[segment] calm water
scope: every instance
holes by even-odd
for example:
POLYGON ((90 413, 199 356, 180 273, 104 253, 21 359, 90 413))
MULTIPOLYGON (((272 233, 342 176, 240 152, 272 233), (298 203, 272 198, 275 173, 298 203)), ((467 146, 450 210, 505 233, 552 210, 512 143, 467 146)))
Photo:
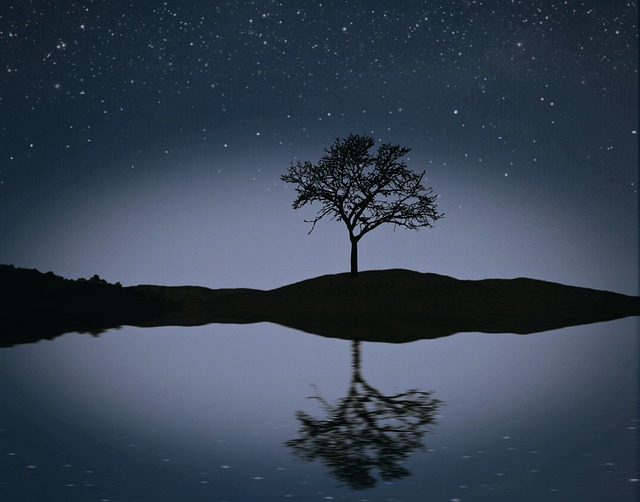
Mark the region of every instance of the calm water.
POLYGON ((70 334, 53 341, 0 350, 0 501, 85 501, 118 502, 149 501, 446 501, 632 501, 637 495, 637 390, 638 320, 622 320, 523 336, 470 333, 401 345, 363 343, 360 347, 359 388, 350 387, 353 374, 351 341, 323 338, 268 324, 116 330, 97 336, 70 334), (388 422, 383 453, 386 469, 400 479, 381 479, 376 464, 367 472, 348 461, 359 456, 376 457, 371 438, 374 425, 358 423, 352 412, 360 402, 397 415, 388 422), (398 412, 400 401, 413 397, 414 412, 421 398, 431 402, 434 425, 402 431, 402 423, 413 411, 398 412), (305 437, 317 458, 311 462, 301 459, 289 441, 305 437), (350 448, 339 448, 346 435, 336 436, 336 413, 342 417, 342 430, 351 430, 350 448), (300 435, 300 411, 315 419, 316 430, 300 435), (331 462, 339 467, 342 477, 331 474, 331 462), (371 487, 354 490, 363 477, 371 487), (327 405, 334 406, 333 423, 327 405))

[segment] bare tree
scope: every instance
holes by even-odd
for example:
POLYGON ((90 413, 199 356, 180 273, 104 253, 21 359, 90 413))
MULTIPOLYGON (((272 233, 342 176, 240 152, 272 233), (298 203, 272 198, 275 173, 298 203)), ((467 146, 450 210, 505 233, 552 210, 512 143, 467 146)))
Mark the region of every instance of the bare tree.
POLYGON ((318 202, 322 205, 314 219, 307 222, 312 223, 310 234, 319 220, 328 215, 333 219, 344 222, 348 230, 351 247, 351 276, 358 277, 357 244, 364 235, 384 223, 416 230, 422 227, 431 227, 443 215, 437 212, 435 202, 438 196, 432 195, 432 188, 425 188, 422 183, 425 172, 417 173, 410 171, 402 158, 412 149, 398 145, 381 144, 375 153, 369 153, 375 143, 374 139, 367 135, 350 134, 346 139, 337 138, 333 144, 324 150, 325 154, 315 165, 308 161, 299 161, 291 164, 287 173, 281 176, 282 181, 296 185, 297 196, 292 205, 295 210, 309 203, 318 202))

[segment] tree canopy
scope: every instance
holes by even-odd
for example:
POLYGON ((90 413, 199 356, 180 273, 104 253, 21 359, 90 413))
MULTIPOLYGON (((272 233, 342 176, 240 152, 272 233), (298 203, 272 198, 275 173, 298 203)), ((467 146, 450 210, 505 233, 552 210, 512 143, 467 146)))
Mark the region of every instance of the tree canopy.
POLYGON ((337 138, 317 163, 299 160, 291 165, 287 173, 280 177, 282 181, 294 184, 297 195, 292 205, 296 209, 318 201, 321 206, 315 217, 308 222, 313 223, 309 233, 313 231, 317 222, 326 216, 345 223, 352 246, 351 273, 357 276, 357 243, 366 234, 384 223, 416 230, 422 227, 431 227, 443 215, 437 212, 436 202, 437 196, 432 194, 432 188, 426 188, 422 184, 425 172, 417 173, 409 170, 403 157, 410 152, 410 148, 386 143, 379 146, 375 152, 370 152, 376 142, 370 135, 350 134, 346 139, 337 138))

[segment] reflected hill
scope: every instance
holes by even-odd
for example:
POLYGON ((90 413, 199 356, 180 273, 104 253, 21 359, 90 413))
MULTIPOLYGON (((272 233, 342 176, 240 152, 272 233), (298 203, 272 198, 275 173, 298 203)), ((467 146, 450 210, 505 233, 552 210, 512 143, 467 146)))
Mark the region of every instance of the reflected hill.
POLYGON ((354 340, 400 343, 446 336, 459 332, 509 333, 525 334, 640 315, 640 298, 604 291, 570 286, 527 278, 507 279, 461 280, 446 276, 399 269, 361 272, 359 278, 351 278, 348 273, 322 276, 268 291, 249 289, 211 289, 194 286, 171 287, 146 285, 127 287, 107 283, 98 277, 73 281, 52 274, 0 265, 0 288, 5 299, 0 312, 0 347, 52 338, 67 332, 98 332, 124 325, 145 327, 166 326, 193 326, 214 323, 241 323, 271 322, 317 335, 354 340))

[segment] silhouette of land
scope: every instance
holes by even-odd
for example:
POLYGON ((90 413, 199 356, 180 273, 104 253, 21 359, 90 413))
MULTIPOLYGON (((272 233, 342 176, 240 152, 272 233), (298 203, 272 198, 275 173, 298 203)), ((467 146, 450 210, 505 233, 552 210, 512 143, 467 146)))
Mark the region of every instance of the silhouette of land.
POLYGON ((322 276, 268 291, 249 289, 211 289, 194 286, 169 287, 146 285, 124 287, 118 284, 110 284, 96 276, 88 280, 68 280, 53 274, 0 265, 0 288, 3 298, 0 313, 0 347, 53 338, 67 332, 98 332, 124 325, 145 327, 164 326, 192 326, 213 323, 238 323, 272 322, 317 335, 355 340, 398 343, 446 336, 459 332, 509 333, 525 334, 640 315, 640 298, 611 292, 571 286, 526 278, 508 279, 460 280, 446 276, 399 269, 361 272, 359 278, 351 278, 348 273, 322 276))

